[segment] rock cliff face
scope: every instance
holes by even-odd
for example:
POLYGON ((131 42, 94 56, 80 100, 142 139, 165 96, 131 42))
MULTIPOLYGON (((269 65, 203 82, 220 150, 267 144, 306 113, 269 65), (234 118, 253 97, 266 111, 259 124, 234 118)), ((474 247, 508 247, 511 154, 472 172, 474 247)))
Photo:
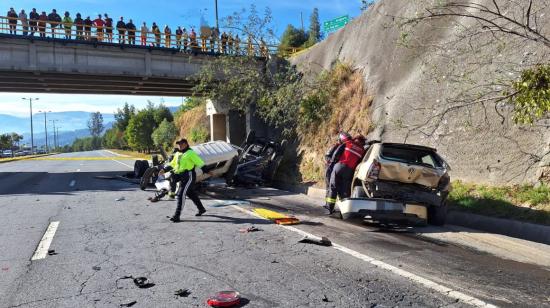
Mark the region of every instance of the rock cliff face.
MULTIPOLYGON (((454 179, 491 184, 535 183, 543 176, 550 162, 549 151, 550 121, 542 121, 532 126, 520 126, 513 124, 513 106, 507 101, 496 102, 489 98, 501 96, 506 84, 519 77, 523 69, 550 59, 550 48, 541 44, 509 35, 491 33, 477 26, 475 19, 461 17, 450 17, 423 22, 411 27, 400 26, 408 17, 417 16, 430 1, 380 0, 376 5, 342 29, 307 51, 294 57, 291 61, 306 73, 328 69, 339 61, 349 63, 363 72, 370 93, 374 98, 370 116, 376 127, 369 137, 385 141, 413 143, 436 147, 453 168, 452 175, 454 179)), ((550 16, 549 1, 535 1, 537 21, 543 33, 550 33, 550 16)), ((500 0, 501 9, 508 17, 519 13, 506 0, 500 0)), ((489 7, 494 1, 477 0, 489 7)))

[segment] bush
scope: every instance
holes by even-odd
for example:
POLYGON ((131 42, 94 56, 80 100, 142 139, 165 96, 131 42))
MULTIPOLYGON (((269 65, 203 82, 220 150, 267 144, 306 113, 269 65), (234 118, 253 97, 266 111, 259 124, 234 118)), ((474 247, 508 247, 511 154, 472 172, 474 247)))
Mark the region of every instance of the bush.
POLYGON ((189 137, 188 135, 188 137, 189 141, 196 144, 197 143, 203 143, 208 141, 210 136, 208 130, 203 127, 196 127, 191 130, 189 137))

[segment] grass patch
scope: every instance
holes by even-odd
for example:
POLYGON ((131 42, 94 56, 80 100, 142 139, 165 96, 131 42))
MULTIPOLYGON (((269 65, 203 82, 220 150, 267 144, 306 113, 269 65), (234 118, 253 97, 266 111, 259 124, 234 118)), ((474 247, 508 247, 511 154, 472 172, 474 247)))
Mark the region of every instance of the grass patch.
POLYGON ((516 186, 494 186, 478 185, 457 181, 453 183, 453 190, 449 196, 449 204, 454 209, 494 217, 511 219, 535 223, 539 224, 550 225, 550 186, 543 184, 539 186, 526 185, 516 186))

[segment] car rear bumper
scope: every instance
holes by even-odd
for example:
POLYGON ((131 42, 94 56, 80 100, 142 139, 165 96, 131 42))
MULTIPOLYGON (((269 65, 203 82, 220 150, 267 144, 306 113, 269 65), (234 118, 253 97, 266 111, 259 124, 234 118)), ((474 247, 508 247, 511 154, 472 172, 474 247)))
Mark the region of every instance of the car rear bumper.
POLYGON ((418 204, 416 203, 422 204, 438 206, 445 200, 446 194, 441 195, 434 191, 419 187, 418 185, 383 181, 378 181, 373 184, 375 188, 375 196, 379 197, 396 199, 399 200, 403 200, 407 203, 418 204))
POLYGON ((343 219, 358 218, 363 218, 367 216, 370 216, 375 219, 379 218, 392 219, 414 218, 423 220, 427 219, 427 210, 426 206, 417 204, 407 204, 403 202, 395 200, 387 199, 359 198, 352 198, 337 202, 337 204, 343 219))

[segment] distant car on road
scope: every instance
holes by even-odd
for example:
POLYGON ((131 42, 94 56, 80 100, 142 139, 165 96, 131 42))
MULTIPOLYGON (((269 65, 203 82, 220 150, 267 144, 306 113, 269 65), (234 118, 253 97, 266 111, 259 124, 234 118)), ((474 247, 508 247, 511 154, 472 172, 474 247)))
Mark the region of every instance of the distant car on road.
POLYGON ((419 218, 435 225, 443 225, 446 219, 447 209, 446 199, 450 191, 450 177, 448 173, 450 167, 435 149, 418 145, 374 142, 370 146, 365 156, 355 172, 352 188, 352 198, 343 201, 338 204, 343 218, 348 218, 352 216, 369 216, 376 220, 393 219, 399 217, 419 218))
POLYGON ((13 154, 12 150, 5 150, 1 152, 1 157, 5 158, 12 157, 13 155, 13 154))

